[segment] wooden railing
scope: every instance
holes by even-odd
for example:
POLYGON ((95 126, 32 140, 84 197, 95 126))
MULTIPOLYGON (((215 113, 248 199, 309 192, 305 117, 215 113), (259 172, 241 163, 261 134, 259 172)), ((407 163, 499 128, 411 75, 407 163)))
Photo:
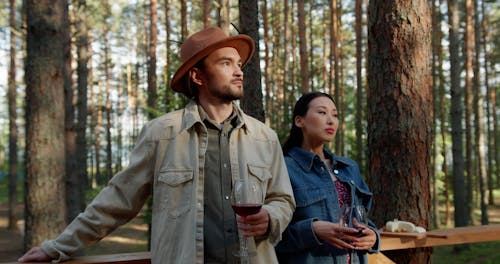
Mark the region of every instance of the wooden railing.
MULTIPOLYGON (((384 232, 381 233, 381 251, 385 251, 411 248, 426 247, 472 243, 492 241, 500 240, 500 223, 495 225, 475 226, 462 227, 447 229, 433 230, 423 234, 388 233, 384 232)), ((84 264, 97 263, 120 264, 151 264, 150 252, 138 252, 136 253, 130 253, 92 256, 78 257, 64 263, 66 264, 84 264)), ((369 255, 369 263, 390 264, 395 263, 388 258, 382 253, 369 255)))

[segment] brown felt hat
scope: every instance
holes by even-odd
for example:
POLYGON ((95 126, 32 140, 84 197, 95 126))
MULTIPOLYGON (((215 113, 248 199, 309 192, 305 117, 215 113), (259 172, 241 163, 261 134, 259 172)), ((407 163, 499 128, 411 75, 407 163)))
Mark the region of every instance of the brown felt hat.
POLYGON ((193 95, 191 89, 189 89, 187 72, 200 61, 214 51, 224 47, 232 47, 236 49, 241 57, 243 68, 246 64, 253 54, 255 49, 254 42, 252 38, 246 35, 242 34, 231 36, 226 35, 223 30, 218 27, 211 27, 200 31, 188 37, 180 47, 180 54, 181 64, 173 77, 171 83, 171 87, 174 91, 182 93, 188 97, 192 97, 193 95))

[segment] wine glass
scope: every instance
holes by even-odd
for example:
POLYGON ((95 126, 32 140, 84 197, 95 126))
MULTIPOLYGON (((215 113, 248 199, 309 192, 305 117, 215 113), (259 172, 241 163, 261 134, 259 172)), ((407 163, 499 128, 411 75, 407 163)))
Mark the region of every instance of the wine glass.
POLYGON ((352 207, 348 205, 343 205, 345 206, 341 206, 340 210, 339 223, 341 226, 346 227, 350 227, 351 225, 352 207))
MULTIPOLYGON (((259 212, 262 206, 263 202, 263 193, 260 185, 258 182, 249 180, 239 179, 234 183, 231 197, 232 207, 235 213, 241 217, 245 217, 259 212)), ((242 231, 239 230, 238 233, 239 237, 240 245, 239 251, 233 253, 235 256, 244 257, 256 256, 256 252, 254 248, 252 249, 249 248, 249 244, 254 244, 254 237, 245 237, 242 235, 242 231)))
POLYGON ((357 205, 354 207, 356 220, 361 224, 366 226, 367 224, 368 226, 368 220, 366 208, 362 205, 357 205))

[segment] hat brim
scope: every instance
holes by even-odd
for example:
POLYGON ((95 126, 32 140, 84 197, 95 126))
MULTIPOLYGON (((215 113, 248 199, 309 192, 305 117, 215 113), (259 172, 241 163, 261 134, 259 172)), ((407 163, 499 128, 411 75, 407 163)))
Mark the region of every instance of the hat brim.
POLYGON ((255 48, 253 39, 249 36, 240 34, 240 35, 231 36, 220 41, 212 44, 208 46, 199 52, 194 55, 182 64, 175 73, 171 81, 171 88, 175 91, 183 94, 189 97, 192 97, 191 91, 188 90, 187 83, 188 78, 186 76, 187 72, 201 60, 207 56, 214 51, 221 48, 227 47, 231 47, 235 48, 238 52, 241 58, 242 62, 242 68, 244 67, 252 56, 254 52, 255 48))

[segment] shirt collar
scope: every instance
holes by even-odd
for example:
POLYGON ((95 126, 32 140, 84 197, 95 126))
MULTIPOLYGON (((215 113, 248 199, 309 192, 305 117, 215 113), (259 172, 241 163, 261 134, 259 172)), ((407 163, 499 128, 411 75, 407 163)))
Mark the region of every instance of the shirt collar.
MULTIPOLYGON (((186 106, 184 110, 183 120, 182 125, 182 129, 188 129, 192 127, 197 123, 203 123, 204 120, 208 118, 207 114, 201 106, 194 101, 190 101, 186 106)), ((240 108, 233 102, 233 112, 229 118, 233 122, 233 126, 237 128, 242 127, 248 130, 247 122, 248 116, 246 116, 240 108)))

